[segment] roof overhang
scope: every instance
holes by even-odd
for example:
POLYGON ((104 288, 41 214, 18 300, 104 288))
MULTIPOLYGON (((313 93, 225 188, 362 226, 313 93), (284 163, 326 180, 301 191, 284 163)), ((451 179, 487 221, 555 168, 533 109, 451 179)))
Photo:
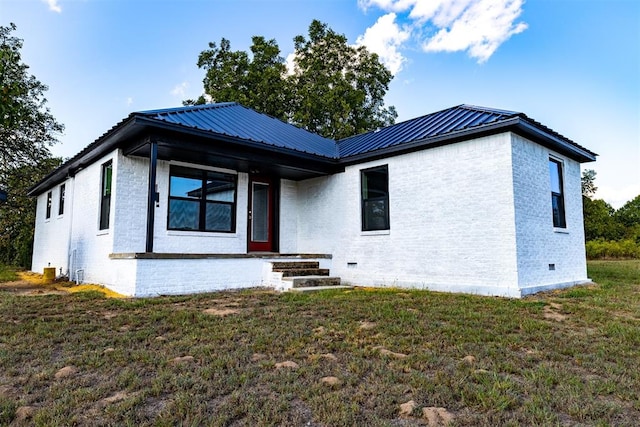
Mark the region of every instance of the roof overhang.
MULTIPOLYGON (((337 164, 336 160, 308 153, 299 152, 284 148, 194 128, 186 128, 180 125, 143 118, 143 122, 148 122, 147 138, 158 144, 158 159, 188 162, 211 166, 223 167, 239 171, 274 175, 284 179, 299 180, 335 173, 343 169, 337 164)), ((148 157, 150 149, 149 143, 145 140, 131 145, 124 149, 124 155, 148 157)))
POLYGON ((273 175, 284 179, 301 180, 335 173, 345 169, 333 159, 230 136, 148 118, 140 115, 132 114, 78 154, 43 179, 29 190, 28 195, 35 196, 71 177, 92 163, 116 149, 121 148, 125 155, 150 157, 150 142, 156 142, 158 146, 158 159, 188 162, 237 170, 243 172, 250 172, 273 175))
POLYGON ((172 160, 226 168, 244 172, 267 174, 291 180, 300 180, 327 175, 343 171, 346 166, 491 135, 507 132, 513 132, 581 163, 595 161, 595 154, 540 124, 523 115, 519 115, 484 125, 460 130, 337 159, 276 146, 259 141, 254 141, 147 117, 141 114, 133 113, 29 190, 29 196, 37 195, 73 176, 79 171, 118 148, 127 156, 150 157, 150 142, 157 143, 159 160, 172 160))

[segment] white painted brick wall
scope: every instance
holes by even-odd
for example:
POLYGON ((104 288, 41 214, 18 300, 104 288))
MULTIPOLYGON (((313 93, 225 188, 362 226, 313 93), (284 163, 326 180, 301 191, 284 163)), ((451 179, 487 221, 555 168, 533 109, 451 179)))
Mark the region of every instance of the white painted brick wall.
MULTIPOLYGON (((568 228, 566 233, 558 233, 551 225, 548 162, 549 151, 520 137, 506 133, 347 167, 344 173, 298 182, 281 180, 280 199, 280 253, 332 253, 331 274, 341 276, 346 283, 377 286, 403 286, 499 295, 519 296, 541 285, 549 287, 586 280, 579 164, 564 157, 566 207, 568 228), (360 170, 386 164, 389 169, 391 231, 369 233, 361 231, 360 170), (548 271, 550 262, 556 265, 556 271, 548 271)), ((84 268, 84 281, 104 284, 124 294, 137 295, 172 294, 261 285, 265 260, 111 260, 109 253, 143 252, 145 248, 148 159, 123 156, 120 151, 115 151, 77 173, 75 178, 67 181, 67 207, 62 218, 57 218, 57 187, 53 195, 52 219, 44 221, 46 193, 38 197, 33 271, 40 271, 48 264, 64 268, 65 260, 73 259, 72 269, 84 268), (113 180, 110 230, 98 231, 100 196, 101 164, 113 159, 113 180)), ((160 201, 155 210, 154 251, 162 253, 247 253, 248 174, 238 173, 236 233, 198 233, 167 230, 169 162, 159 161, 157 179, 160 201)))
POLYGON ((119 158, 118 151, 114 151, 78 172, 75 177, 73 205, 73 222, 71 230, 71 257, 74 270, 80 269, 84 270, 82 276, 84 282, 111 285, 115 282, 111 279, 113 274, 108 256, 112 252, 114 233, 114 216, 115 204, 119 191, 117 176, 119 165, 119 158), (102 165, 110 160, 112 161, 112 188, 109 229, 105 230, 99 230, 99 217, 101 198, 101 183, 102 165))
POLYGON ((515 200, 517 232, 518 274, 520 286, 525 294, 538 290, 541 286, 547 289, 587 281, 581 190, 580 164, 517 135, 513 135, 513 151, 515 200), (551 195, 548 162, 550 155, 563 162, 565 206, 567 229, 554 229, 551 212, 551 195), (549 264, 555 264, 555 270, 549 270, 549 264))
MULTIPOLYGON (((247 233, 248 183, 248 173, 238 173, 237 188, 236 221, 236 228, 235 233, 221 233, 178 231, 167 230, 168 212, 169 170, 169 162, 159 161, 157 171, 157 183, 160 194, 160 205, 155 210, 154 252, 171 253, 247 253, 247 243, 246 239, 247 233)), ((183 164, 189 167, 202 168, 201 166, 183 164)), ((228 173, 233 172, 222 169, 213 169, 228 173)), ((147 190, 145 186, 143 192, 146 199, 147 190)), ((145 166, 146 173, 148 176, 148 168, 145 166)), ((144 214, 146 218, 146 202, 144 214)))
POLYGON ((515 243, 515 229, 511 166, 511 147, 509 135, 502 134, 348 167, 344 173, 325 178, 301 182, 298 189, 300 203, 298 241, 298 250, 334 253, 332 275, 342 276, 343 281, 361 285, 426 287, 434 289, 515 295, 517 282, 515 243), (388 234, 361 232, 360 170, 385 164, 389 167, 390 212, 391 229, 388 234), (348 267, 349 263, 356 263, 357 267, 348 267))
POLYGON ((280 215, 279 222, 279 249, 280 253, 290 254, 297 252, 297 231, 298 227, 297 216, 298 196, 297 189, 298 187, 297 182, 283 179, 280 182, 280 202, 279 211, 280 215))
POLYGON ((117 188, 126 189, 118 192, 112 215, 112 220, 115 225, 114 233, 113 253, 130 252, 144 252, 146 247, 147 196, 148 187, 149 159, 131 156, 127 157, 118 151, 118 166, 113 178, 117 188))
POLYGON ((73 188, 74 180, 70 178, 64 181, 65 191, 64 213, 58 216, 59 208, 60 184, 50 190, 52 194, 51 218, 46 219, 47 191, 36 198, 36 216, 34 238, 34 246, 31 270, 38 273, 42 274, 45 267, 55 267, 58 276, 61 268, 63 276, 69 274, 69 232, 71 224, 73 199, 73 188))

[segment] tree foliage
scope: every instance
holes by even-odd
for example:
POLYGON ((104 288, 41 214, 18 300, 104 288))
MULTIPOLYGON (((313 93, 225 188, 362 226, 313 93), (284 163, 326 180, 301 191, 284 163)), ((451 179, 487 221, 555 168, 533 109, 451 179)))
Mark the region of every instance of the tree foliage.
POLYGON ((27 71, 29 67, 21 61, 20 51, 24 41, 10 34, 17 29, 13 23, 8 26, 0 26, 0 142, 0 183, 6 177, 2 176, 14 168, 23 165, 32 165, 49 156, 49 147, 57 142, 56 135, 63 131, 63 126, 56 121, 46 106, 47 99, 43 95, 48 88, 27 71))
MULTIPOLYGON (((394 107, 384 108, 384 97, 393 76, 380 62, 378 56, 367 51, 365 47, 354 47, 349 45, 345 36, 337 33, 321 22, 314 20, 309 27, 308 39, 300 35, 294 38, 295 48, 293 70, 288 70, 276 41, 257 36, 252 37, 251 55, 243 51, 232 51, 229 40, 223 38, 219 44, 209 42, 209 48, 199 55, 198 66, 207 71, 203 82, 205 94, 215 102, 234 101, 330 138, 338 139, 392 124, 397 116, 394 107)), ((184 104, 203 103, 207 100, 203 96, 196 100, 187 100, 184 104)))
POLYGON ((582 176, 583 209, 584 217, 585 239, 587 243, 587 254, 590 258, 607 257, 635 257, 640 256, 640 195, 636 197, 617 210, 603 200, 593 198, 597 189, 595 185, 596 172, 592 170, 584 170, 582 176))
POLYGON ((583 197, 591 198, 596 194, 597 188, 595 185, 596 171, 591 169, 588 169, 583 171, 581 179, 581 188, 583 197))
POLYGON ((330 138, 339 139, 392 124, 397 116, 394 107, 384 108, 384 96, 393 77, 390 71, 381 64, 377 55, 369 52, 364 46, 357 47, 349 46, 346 37, 333 31, 325 24, 314 19, 309 28, 308 40, 300 35, 294 38, 295 47, 294 72, 290 79, 294 91, 292 117, 293 122, 311 131, 330 138))
POLYGON ((22 62, 20 51, 24 42, 11 34, 17 29, 13 23, 8 26, 0 26, 0 188, 8 192, 8 201, 0 205, 0 261, 28 267, 30 262, 35 210, 35 201, 26 195, 27 190, 60 163, 60 159, 53 159, 49 150, 50 146, 57 142, 57 135, 63 130, 63 126, 56 121, 46 106, 47 101, 44 94, 48 88, 28 72, 28 66, 22 62))
POLYGON ((27 195, 28 188, 43 178, 62 163, 62 159, 58 158, 47 157, 42 159, 34 164, 27 164, 8 170, 6 184, 8 191, 8 198, 6 203, 0 205, 0 263, 30 268, 31 260, 33 244, 33 233, 35 222, 35 199, 27 195))
POLYGON ((584 226, 585 228, 585 240, 617 240, 623 237, 624 233, 624 228, 616 220, 614 216, 615 210, 612 206, 603 200, 599 199, 594 200, 587 197, 583 197, 584 226))
POLYGON ((618 222, 624 226, 624 227, 631 228, 640 226, 640 194, 633 199, 628 202, 615 212, 615 216, 618 222))
MULTIPOLYGON (((260 36, 254 36, 252 40, 251 57, 244 51, 232 51, 229 40, 222 38, 219 47, 215 42, 209 43, 209 49, 199 53, 198 66, 207 70, 203 83, 206 94, 215 101, 234 101, 251 108, 281 119, 286 119, 287 107, 289 97, 286 84, 286 68, 278 46, 275 40, 267 40, 260 36)), ((197 101, 186 100, 185 104, 202 104, 206 102, 205 97, 201 96, 197 101)))

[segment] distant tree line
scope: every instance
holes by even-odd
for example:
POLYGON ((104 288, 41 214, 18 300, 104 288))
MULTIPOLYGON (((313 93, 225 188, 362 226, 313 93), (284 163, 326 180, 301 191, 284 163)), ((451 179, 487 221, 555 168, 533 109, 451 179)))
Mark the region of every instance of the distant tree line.
POLYGON ((591 259, 624 258, 640 258, 640 194, 617 210, 602 199, 593 199, 597 188, 595 184, 596 171, 592 170, 584 170, 582 176, 582 193, 586 247, 587 257, 591 259))

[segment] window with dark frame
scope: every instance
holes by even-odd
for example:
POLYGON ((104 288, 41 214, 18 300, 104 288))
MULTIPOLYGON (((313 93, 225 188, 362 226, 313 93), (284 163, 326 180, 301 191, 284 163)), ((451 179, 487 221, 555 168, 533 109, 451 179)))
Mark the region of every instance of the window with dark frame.
POLYGON ((102 165, 101 192, 101 199, 100 216, 99 229, 104 230, 109 228, 110 206, 111 202, 112 180, 112 162, 110 161, 102 165))
POLYGON ((52 193, 50 190, 47 194, 46 209, 46 214, 45 218, 48 219, 51 217, 52 201, 52 193))
POLYGON ((364 170, 361 171, 361 199, 362 221, 362 231, 386 230, 390 230, 389 209, 388 170, 388 165, 364 170))
POLYGON ((553 226, 557 228, 566 228, 566 222, 564 201, 563 178, 562 163, 550 157, 549 162, 549 168, 550 178, 553 226))
POLYGON ((169 205, 167 229, 172 230, 216 232, 234 233, 236 225, 236 197, 237 175, 172 165, 170 171, 169 205))
POLYGON ((65 184, 62 184, 59 189, 59 204, 58 215, 63 215, 64 211, 65 191, 65 184))

